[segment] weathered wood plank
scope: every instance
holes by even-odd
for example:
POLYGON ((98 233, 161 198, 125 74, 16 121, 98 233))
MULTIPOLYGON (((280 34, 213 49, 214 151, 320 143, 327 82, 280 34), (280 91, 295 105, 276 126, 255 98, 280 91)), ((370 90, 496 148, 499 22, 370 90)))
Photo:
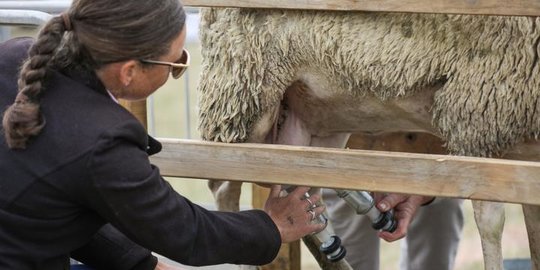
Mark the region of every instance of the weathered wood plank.
POLYGON ((433 13, 476 14, 505 15, 540 16, 540 1, 532 0, 518 0, 514 1, 496 0, 440 0, 436 1, 426 0, 389 0, 385 1, 377 0, 305 0, 301 1, 283 0, 275 0, 271 1, 265 0, 181 0, 186 6, 207 7, 233 7, 256 8, 306 9, 323 10, 348 10, 371 11, 402 12, 433 13))
POLYGON ((270 184, 287 184, 402 193, 531 204, 540 205, 540 162, 534 162, 450 156, 372 151, 255 144, 232 144, 185 140, 161 139, 164 144, 163 152, 151 158, 153 163, 160 167, 162 175, 169 176, 209 179, 226 179, 236 181, 258 182, 270 184))

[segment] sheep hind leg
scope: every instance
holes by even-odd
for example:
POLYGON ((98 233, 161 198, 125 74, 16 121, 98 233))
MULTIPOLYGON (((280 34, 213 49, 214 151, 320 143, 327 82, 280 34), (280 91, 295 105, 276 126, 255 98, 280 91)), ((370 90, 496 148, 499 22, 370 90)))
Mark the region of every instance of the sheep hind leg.
POLYGON ((540 206, 532 205, 522 205, 527 231, 528 232, 529 244, 531 255, 532 270, 540 270, 540 206))
POLYGON ((484 259, 484 268, 487 270, 502 270, 503 264, 501 241, 502 239, 502 233, 505 221, 504 210, 504 204, 500 203, 481 201, 472 201, 475 219, 480 235, 484 259))
POLYGON ((209 180, 208 182, 208 186, 212 193, 214 197, 217 209, 217 210, 221 211, 236 212, 240 211, 239 206, 242 182, 225 181, 209 180))

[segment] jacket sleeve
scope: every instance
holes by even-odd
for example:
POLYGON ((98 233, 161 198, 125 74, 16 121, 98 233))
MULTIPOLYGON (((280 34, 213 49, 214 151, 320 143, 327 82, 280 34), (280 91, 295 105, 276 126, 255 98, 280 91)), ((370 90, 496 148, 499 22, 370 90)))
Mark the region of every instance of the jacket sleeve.
POLYGON ((275 224, 264 211, 254 210, 232 213, 209 211, 191 202, 174 191, 171 187, 160 175, 158 168, 150 164, 146 150, 146 134, 143 130, 139 131, 127 122, 105 133, 96 145, 88 164, 88 168, 92 176, 94 199, 94 208, 108 221, 130 238, 142 246, 180 263, 188 265, 208 265, 225 263, 258 265, 267 264, 275 258, 281 243, 280 234, 275 224))
POLYGON ((138 245, 126 237, 111 225, 107 224, 101 228, 87 244, 71 253, 71 257, 84 264, 96 269, 140 270, 151 270, 155 269, 157 262, 157 258, 152 255, 150 251, 138 245))

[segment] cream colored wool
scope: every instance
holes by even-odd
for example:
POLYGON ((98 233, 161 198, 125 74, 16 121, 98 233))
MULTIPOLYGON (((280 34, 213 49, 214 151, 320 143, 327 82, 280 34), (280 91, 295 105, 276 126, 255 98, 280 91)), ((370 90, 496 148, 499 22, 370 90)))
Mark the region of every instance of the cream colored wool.
POLYGON ((538 56, 540 52, 540 18, 518 17, 471 16, 420 14, 306 11, 218 9, 202 10, 201 34, 203 61, 203 69, 200 86, 200 132, 205 140, 229 142, 245 142, 254 125, 264 113, 278 105, 287 87, 299 79, 299 71, 308 69, 326 79, 334 86, 329 94, 346 92, 354 98, 360 99, 370 92, 382 100, 412 95, 421 88, 443 82, 444 86, 436 94, 433 106, 433 124, 439 131, 452 154, 479 156, 497 155, 526 137, 538 138, 540 131, 540 74, 538 56))

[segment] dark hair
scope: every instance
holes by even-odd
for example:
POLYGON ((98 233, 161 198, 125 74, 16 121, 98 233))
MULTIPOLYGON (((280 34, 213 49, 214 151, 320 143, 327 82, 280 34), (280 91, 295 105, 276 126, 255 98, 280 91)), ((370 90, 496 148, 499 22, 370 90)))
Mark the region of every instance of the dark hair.
POLYGON ((182 4, 177 0, 74 0, 69 10, 63 15, 54 17, 46 23, 39 33, 36 42, 30 47, 28 58, 23 65, 18 80, 18 93, 14 103, 5 111, 2 123, 7 144, 11 148, 17 148, 24 149, 31 137, 38 135, 45 124, 45 118, 41 115, 39 100, 43 90, 43 85, 49 69, 75 68, 90 72, 106 64, 134 59, 153 59, 168 53, 171 44, 182 30, 185 22, 185 14, 182 4))

